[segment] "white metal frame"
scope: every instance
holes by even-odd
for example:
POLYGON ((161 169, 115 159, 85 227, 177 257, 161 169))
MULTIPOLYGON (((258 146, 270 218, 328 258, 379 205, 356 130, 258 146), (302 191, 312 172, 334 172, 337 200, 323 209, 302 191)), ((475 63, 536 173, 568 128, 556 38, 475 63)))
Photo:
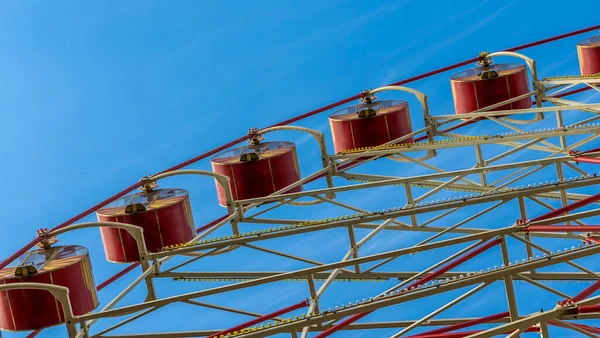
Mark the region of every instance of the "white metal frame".
MULTIPOLYGON (((141 228, 125 224, 100 222, 79 224, 47 234, 53 236, 76 229, 94 226, 111 226, 128 230, 137 241, 142 259, 142 274, 128 287, 98 312, 72 317, 67 330, 70 337, 117 337, 106 335, 117 328, 174 302, 180 302, 259 317, 263 315, 229 307, 198 302, 196 298, 292 279, 307 283, 309 305, 305 315, 297 319, 275 318, 278 324, 256 329, 250 327, 237 334, 246 337, 261 337, 284 332, 304 338, 310 332, 324 331, 345 317, 470 286, 471 291, 422 318, 409 321, 352 324, 345 329, 371 329, 396 327, 399 331, 391 337, 399 337, 416 328, 434 325, 451 325, 472 320, 468 318, 437 320, 433 318, 494 282, 504 282, 509 315, 489 323, 497 326, 471 336, 476 337, 511 331, 510 336, 517 336, 527 328, 537 327, 542 337, 548 337, 548 321, 579 332, 586 330, 567 321, 573 319, 600 318, 600 311, 574 315, 573 309, 600 301, 598 297, 589 298, 543 313, 526 314, 518 313, 513 286, 514 281, 523 281, 565 298, 570 297, 541 281, 547 280, 600 281, 600 274, 572 261, 600 253, 600 245, 584 244, 562 252, 546 248, 534 242, 535 237, 555 238, 570 244, 590 240, 594 233, 529 231, 523 225, 548 224, 586 225, 583 219, 600 215, 600 207, 551 217, 542 221, 498 225, 494 230, 463 227, 467 223, 485 216, 502 205, 514 205, 515 221, 528 218, 527 205, 541 205, 551 211, 557 209, 542 199, 558 200, 563 207, 591 197, 574 189, 599 185, 600 177, 578 166, 570 151, 582 149, 600 137, 600 103, 584 104, 555 97, 564 89, 579 85, 597 86, 600 78, 581 77, 538 79, 535 61, 521 54, 500 51, 487 57, 510 56, 523 59, 531 71, 534 90, 526 96, 536 96, 537 108, 503 111, 488 111, 520 97, 464 115, 430 115, 426 94, 404 87, 382 87, 368 92, 374 94, 387 90, 403 91, 416 95, 422 107, 426 127, 405 137, 420 136, 424 141, 409 145, 394 146, 400 139, 390 142, 388 146, 357 152, 328 155, 323 133, 303 127, 274 127, 259 131, 259 135, 282 130, 306 132, 312 135, 320 146, 322 169, 269 196, 233 201, 228 177, 200 170, 179 170, 148 177, 149 182, 176 175, 197 174, 212 177, 225 188, 227 200, 227 216, 189 242, 178 248, 152 253, 146 251, 141 228), (260 247, 257 242, 333 228, 347 228, 350 245, 345 255, 336 262, 325 264, 301 256, 260 247), (308 268, 290 271, 230 271, 226 272, 180 271, 191 263, 208 256, 227 253, 241 246, 314 265, 308 268), (320 298, 335 280, 388 280, 395 278, 403 281, 368 300, 357 301, 332 310, 320 302, 320 298), (456 259, 488 240, 496 241, 501 250, 503 266, 474 272, 452 269, 441 274, 425 285, 403 290, 410 283, 456 259), (370 211, 336 200, 336 196, 347 192, 395 185, 401 187, 403 204, 390 204, 387 209, 370 211), (465 248, 423 271, 378 272, 378 268, 401 256, 426 252, 463 243, 465 248), (431 232, 433 236, 412 246, 367 256, 359 254, 361 247, 379 233, 396 231, 431 232), (165 298, 156 298, 152 280, 156 278, 173 278, 179 280, 201 280, 215 278, 241 280, 229 285, 165 298), (335 215, 328 219, 309 219, 293 220, 266 218, 269 212, 283 206, 301 207, 317 203, 330 204, 347 209, 350 215, 335 215), (408 177, 379 175, 368 171, 366 164, 378 158, 389 158, 430 172, 408 177), (474 148, 475 157, 459 170, 444 170, 425 161, 438 153, 452 150, 460 147, 474 148), (485 118, 507 131, 496 135, 476 135, 456 134, 463 129, 443 131, 449 125, 459 126, 478 118, 485 118), (527 131, 513 125, 525 123, 505 116, 533 113, 537 116, 526 123, 536 124, 546 115, 556 114, 556 127, 527 131), (146 281, 149 298, 137 304, 115 308, 119 301, 142 281, 146 281), (524 178, 532 179, 541 169, 554 167, 556 176, 549 182, 536 182, 531 186, 516 186, 524 178), (132 315, 123 322, 99 333, 90 333, 91 326, 101 319, 120 317, 132 315), (328 188, 283 194, 296 185, 324 178, 328 188), (511 265, 506 240, 523 243, 526 251, 518 254, 522 260, 511 265), (572 110, 586 111, 595 115, 571 125, 564 125, 562 118, 572 110), (526 150, 540 154, 537 160, 494 164, 526 150), (567 262, 579 272, 538 273, 540 268, 567 262), (232 225, 232 235, 207 240, 210 234, 227 223, 232 225), (467 193, 449 199, 429 200, 439 192, 457 190, 467 193), (506 147, 506 151, 489 158, 483 156, 483 147, 506 147), (464 220, 454 224, 445 223, 448 216, 459 210, 463 212, 464 220), (167 261, 176 256, 191 256, 183 263, 165 269, 167 261), (268 228, 247 232, 240 230, 242 224, 252 225, 265 224, 268 228), (351 184, 334 186, 333 177, 346 178, 351 184), (414 151, 427 151, 428 156, 419 159, 408 156, 414 151), (359 228, 372 230, 361 239, 356 238, 355 231, 359 228), (274 204, 259 212, 250 213, 266 201, 274 204), (417 197, 413 187, 426 188, 426 192, 417 197), (578 173, 578 177, 564 177, 567 169, 578 173), (476 212, 464 212, 466 206, 480 207, 476 212), (507 172, 501 179, 491 180, 493 174, 507 172), (451 239, 440 238, 448 233, 459 234, 451 239), (301 197, 312 197, 310 202, 298 202, 301 197), (470 175, 479 176, 479 182, 466 178, 470 175), (315 280, 324 280, 320 288, 315 287, 315 280), (425 222, 421 217, 437 211, 425 222), (577 142, 570 142, 572 136, 582 137, 577 142), (544 101, 558 106, 542 107, 544 101), (76 333, 74 323, 80 324, 81 330, 76 333), (348 172, 360 167, 362 172, 348 172), (368 269, 365 263, 376 263, 368 269), (542 252, 541 258, 533 253, 542 252)), ((225 328, 214 328, 210 330, 161 334, 162 337, 209 336, 225 328)), ((63 303, 66 291, 55 288, 56 295, 63 303)), ((151 334, 139 334, 134 337, 156 337, 151 334)), ((0 285, 0 291, 14 288, 0 285)), ((25 284, 14 284, 23 287, 33 287, 25 284)), ((592 159, 600 154, 591 152, 592 159)))

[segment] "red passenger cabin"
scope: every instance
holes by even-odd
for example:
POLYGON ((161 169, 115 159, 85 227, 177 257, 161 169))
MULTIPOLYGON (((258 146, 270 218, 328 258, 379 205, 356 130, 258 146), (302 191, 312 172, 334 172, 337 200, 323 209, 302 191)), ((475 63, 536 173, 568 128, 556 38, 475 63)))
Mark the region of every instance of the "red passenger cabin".
POLYGON ((591 75, 595 74, 600 73, 600 36, 594 36, 581 41, 577 44, 577 48, 579 60, 581 75, 591 75))
MULTIPOLYGON (((89 313, 98 306, 97 294, 88 251, 85 247, 74 245, 66 245, 30 251, 25 253, 12 263, 0 271, 0 278, 2 284, 25 283, 39 283, 56 285, 68 288, 73 314, 77 316, 89 313)), ((0 292, 0 329, 10 331, 20 331, 41 329, 64 323, 65 319, 61 303, 48 291, 32 289, 14 289, 0 292)))
MULTIPOLYGON (((335 152, 338 153, 358 148, 378 146, 385 144, 412 133, 412 127, 408 105, 405 101, 371 101, 346 108, 333 113, 329 117, 335 152)), ((410 137, 397 143, 410 143, 414 142, 414 138, 410 137)))
MULTIPOLYGON (((184 243, 192 240, 195 235, 195 229, 188 192, 182 189, 150 189, 142 192, 125 196, 96 212, 99 221, 108 222, 116 222, 130 224, 142 227, 146 247, 149 252, 157 252, 167 246, 184 243)), ((112 262, 123 263, 140 261, 139 252, 136 241, 126 230, 115 228, 102 227, 100 230, 107 260, 112 262)))
MULTIPOLYGON (((465 114, 527 94, 531 92, 526 67, 522 65, 510 64, 499 64, 495 65, 487 64, 487 66, 471 69, 458 73, 451 77, 451 85, 455 108, 457 114, 465 114)), ((486 111, 495 111, 531 108, 532 102, 531 96, 527 96, 516 101, 486 111)))
MULTIPOLYGON (((254 143, 217 154, 211 161, 213 172, 229 177, 233 200, 240 200, 263 197, 267 196, 300 180, 301 176, 295 144, 290 142, 268 142, 260 143, 257 139, 254 143)), ((225 191, 221 185, 217 184, 218 201, 221 206, 227 206, 225 191)), ((302 185, 298 185, 285 193, 302 191, 302 185)))

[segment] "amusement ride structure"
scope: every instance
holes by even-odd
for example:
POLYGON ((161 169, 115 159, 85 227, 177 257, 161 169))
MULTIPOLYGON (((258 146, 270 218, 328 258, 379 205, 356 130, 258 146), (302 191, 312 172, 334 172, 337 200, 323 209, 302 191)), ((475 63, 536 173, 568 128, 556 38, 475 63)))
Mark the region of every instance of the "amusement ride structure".
MULTIPOLYGON (((52 229, 39 229, 37 238, 0 264, 0 330, 29 332, 28 337, 39 335, 49 326, 64 325, 67 337, 266 337, 280 334, 295 337, 330 337, 357 330, 396 329, 392 337, 476 337, 538 335, 548 338, 555 326, 590 338, 600 335, 600 328, 581 321, 600 319, 600 272, 586 265, 600 252, 600 226, 592 223, 599 214, 600 150, 595 142, 600 138, 600 104, 568 100, 568 96, 588 90, 600 92, 600 36, 588 38, 577 44, 581 75, 540 78, 534 60, 518 52, 530 47, 600 29, 600 25, 499 52, 481 53, 478 57, 404 81, 371 90, 264 129, 253 129, 245 136, 160 173, 142 178, 138 183, 52 229), (202 306, 199 298, 283 282, 304 283, 307 292, 289 306, 268 314, 239 310, 225 305, 212 308, 249 316, 233 327, 198 327, 197 331, 113 335, 115 330, 176 302, 202 306), (345 256, 328 263, 258 246, 263 241, 292 238, 302 234, 322 232, 342 228, 349 243, 345 256), (199 175, 215 181, 219 203, 228 214, 200 227, 196 227, 187 190, 161 187, 164 179, 179 175, 199 175), (222 271, 193 270, 193 263, 209 257, 230 255, 241 247, 259 249, 268 254, 306 263, 309 267, 282 271, 243 271, 243 263, 233 261, 222 271), (450 78, 456 113, 442 115, 430 113, 427 95, 404 84, 475 63, 477 68, 462 70, 450 78), (455 290, 465 290, 424 316, 401 321, 368 322, 368 316, 380 309, 406 303, 415 304, 455 290), (305 132, 318 142, 321 170, 302 177, 295 143, 267 140, 275 131, 305 132), (454 307, 492 284, 500 284, 505 292, 496 295, 492 302, 505 305, 505 311, 488 316, 465 318, 452 315, 454 307), (106 257, 90 257, 85 246, 57 243, 63 233, 91 227, 99 227, 106 257), (225 285, 163 297, 157 295, 156 279, 182 281, 228 281, 225 285), (416 232, 427 236, 418 243, 365 255, 360 252, 368 242, 376 243, 382 234, 397 235, 416 232), (520 307, 514 290, 516 282, 526 283, 547 293, 543 311, 531 312, 520 307), (336 280, 358 290, 366 280, 381 284, 379 291, 365 298, 359 291, 345 293, 343 305, 324 302, 324 296, 336 280), (344 195, 393 187, 383 209, 366 210, 344 195), (325 133, 289 123, 330 110, 329 120, 334 149, 327 149, 325 133), (95 259, 129 264, 121 273, 97 285, 92 272, 95 259), (314 210, 326 205, 347 211, 324 218, 311 218, 312 211, 303 213, 304 219, 280 218, 282 208, 314 210), (128 273, 139 276, 114 299, 102 299, 100 290, 128 273), (417 259, 429 255, 436 257, 432 264, 417 271, 408 271, 392 261, 406 257, 417 259), (146 297, 126 306, 119 302, 138 285, 145 288, 146 297), (570 293, 552 286, 546 281, 586 282, 570 293), (507 224, 490 216, 501 207, 513 210, 513 220, 507 224), (421 106, 409 106, 406 101, 377 99, 383 95, 415 97, 421 106), (183 168, 211 156, 212 171, 183 168), (494 125, 493 133, 477 135, 469 125, 494 125), (97 322, 119 319, 118 323, 101 331, 94 328, 97 322), (98 222, 75 223, 87 215, 96 212, 98 222), (438 156, 459 153, 453 161, 433 162, 438 156), (486 227, 464 226, 480 220, 486 219, 486 227), (321 181, 321 188, 308 190, 306 184, 321 181), (515 63, 497 63, 498 58, 512 59, 515 63), (402 165, 402 171, 379 170, 402 165)), ((378 337, 377 330, 367 334, 378 337)))

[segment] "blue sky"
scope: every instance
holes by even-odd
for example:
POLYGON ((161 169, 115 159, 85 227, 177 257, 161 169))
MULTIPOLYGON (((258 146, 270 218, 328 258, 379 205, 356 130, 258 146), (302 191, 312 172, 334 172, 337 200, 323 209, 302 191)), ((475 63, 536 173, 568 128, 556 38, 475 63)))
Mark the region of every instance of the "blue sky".
MULTIPOLYGON (((266 126, 350 95, 472 57, 482 50, 493 51, 597 24, 596 0, 577 1, 577 7, 554 1, 426 1, 407 0, 353 3, 340 1, 280 2, 276 1, 192 2, 123 1, 115 4, 70 2, 52 3, 37 1, 4 3, 0 15, 0 112, 2 119, 0 126, 0 173, 4 180, 2 242, 0 256, 7 256, 29 241, 40 227, 52 227, 149 174, 154 173, 245 134, 248 128, 266 126)), ((160 311, 147 320, 124 327, 117 333, 226 327, 249 318, 183 305, 176 305, 160 311), (182 310, 204 320, 200 323, 181 316, 182 310)), ((283 285, 205 299, 220 304, 265 312, 300 301, 307 294, 305 285, 283 285), (274 294, 281 294, 272 303, 256 305, 256 301, 274 294)), ((541 76, 578 74, 575 44, 583 35, 524 52, 537 60, 541 76)), ((196 224, 202 224, 224 214, 217 204, 212 180, 186 177, 169 180, 164 184, 190 189, 196 224)), ((315 234, 284 241, 274 241, 267 246, 291 252, 302 250, 309 257, 327 262, 343 255, 347 249, 347 239, 330 242, 327 234, 315 234)), ((105 262, 97 229, 61 236, 62 243, 77 243, 90 248, 97 284, 124 267, 105 262)), ((271 270, 299 267, 282 260, 269 260, 261 253, 240 250, 225 257, 206 260, 197 267, 208 270, 226 263, 229 269, 239 268, 238 261, 249 261, 247 268, 271 270)), ((410 85, 428 94, 432 113, 438 115, 453 112, 448 73, 410 85)), ((279 133, 268 138, 283 137, 299 142, 302 174, 307 175, 318 168, 315 145, 299 134, 279 133)), ((159 296, 204 288, 208 285, 160 281, 159 296)), ((365 253, 420 240, 421 234, 408 238, 381 239, 381 246, 371 244, 365 247, 365 253)), ((396 320, 419 315, 405 312, 409 304, 367 318, 371 320, 396 320)), ((353 300, 345 297, 347 285, 339 285, 323 301, 332 305, 353 300)), ((328 132, 327 113, 304 120, 301 125, 328 132)), ((100 294, 103 305, 134 277, 130 275, 100 294)), ((357 298, 375 294, 381 287, 362 288, 357 298)), ((46 331, 42 336, 59 337, 63 327, 46 331)), ((369 205, 375 208, 395 206, 380 199, 369 205)), ((327 215, 340 209, 324 207, 314 212, 327 215)), ((139 301, 139 291, 126 298, 124 304, 139 301)), ((192 167, 209 170, 208 160, 192 167)), ((485 304, 503 312, 505 304, 485 304)), ((409 100, 414 118, 418 110, 415 102, 409 100)), ((360 337, 360 333, 348 332, 339 337, 360 337)), ((397 173, 399 164, 385 169, 397 173)))

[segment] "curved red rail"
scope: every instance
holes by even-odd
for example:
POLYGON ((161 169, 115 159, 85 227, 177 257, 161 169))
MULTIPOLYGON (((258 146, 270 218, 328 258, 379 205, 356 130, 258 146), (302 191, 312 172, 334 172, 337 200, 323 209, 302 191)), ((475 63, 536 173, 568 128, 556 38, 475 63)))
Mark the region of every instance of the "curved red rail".
POLYGON ((266 321, 295 310, 305 307, 309 305, 308 299, 293 305, 265 315, 259 317, 241 324, 237 325, 233 327, 217 333, 210 336, 207 338, 218 338, 222 336, 226 336, 229 334, 237 334, 237 331, 240 330, 251 327, 253 325, 266 321))
MULTIPOLYGON (((52 230, 60 229, 73 223, 92 213, 132 191, 141 186, 140 181, 69 219, 53 228, 52 230)), ((505 51, 517 51, 574 36, 595 30, 600 29, 600 25, 595 25, 590 27, 555 36, 507 49, 505 51)), ((286 125, 306 118, 361 98, 364 94, 360 93, 350 97, 331 104, 294 117, 273 125, 274 126, 286 125)), ((230 147, 247 139, 247 136, 243 136, 237 139, 199 155, 165 170, 160 173, 180 169, 230 147)), ((474 58, 418 75, 410 78, 389 84, 389 86, 393 86, 402 85, 439 74, 477 61, 479 58, 474 58)), ((5 267, 17 258, 40 242, 41 238, 36 238, 9 257, 0 263, 0 269, 5 267)), ((103 288, 134 268, 134 267, 130 266, 101 284, 103 288)), ((590 89, 589 87, 569 92, 572 94, 590 89)), ((34 331, 29 337, 34 337, 40 331, 34 331)), ((566 92, 561 96, 566 96, 566 92)))
MULTIPOLYGON (((531 220, 532 221, 542 220, 554 217, 572 211, 590 204, 600 199, 600 194, 596 194, 571 204, 546 213, 531 220)), ((316 338, 324 338, 340 330, 358 320, 373 312, 373 311, 356 314, 348 318, 340 323, 332 326, 315 337, 316 338)), ((435 277, 438 272, 438 274, 449 271, 452 268, 471 258, 490 247, 500 242, 500 240, 495 240, 473 251, 452 263, 448 266, 441 269, 429 275, 435 277)), ((597 282, 592 285, 573 298, 574 301, 579 301, 586 298, 600 288, 600 282, 597 282)), ((418 284, 426 283, 428 279, 427 277, 411 284, 411 286, 418 284)))
MULTIPOLYGON (((422 278, 413 282, 406 287, 407 290, 417 286, 425 284, 440 275, 456 267, 482 253, 494 246, 501 243, 502 239, 495 239, 473 250, 461 257, 456 259, 452 262, 422 278)), ((315 338, 322 338, 327 337, 373 312, 375 310, 361 313, 349 317, 342 322, 329 328, 321 333, 315 336, 315 338)))
POLYGON ((488 316, 470 320, 463 323, 451 325, 437 329, 425 332, 412 336, 407 338, 423 338, 424 336, 447 333, 453 331, 481 324, 492 322, 496 320, 504 318, 509 316, 509 312, 500 313, 488 316))

